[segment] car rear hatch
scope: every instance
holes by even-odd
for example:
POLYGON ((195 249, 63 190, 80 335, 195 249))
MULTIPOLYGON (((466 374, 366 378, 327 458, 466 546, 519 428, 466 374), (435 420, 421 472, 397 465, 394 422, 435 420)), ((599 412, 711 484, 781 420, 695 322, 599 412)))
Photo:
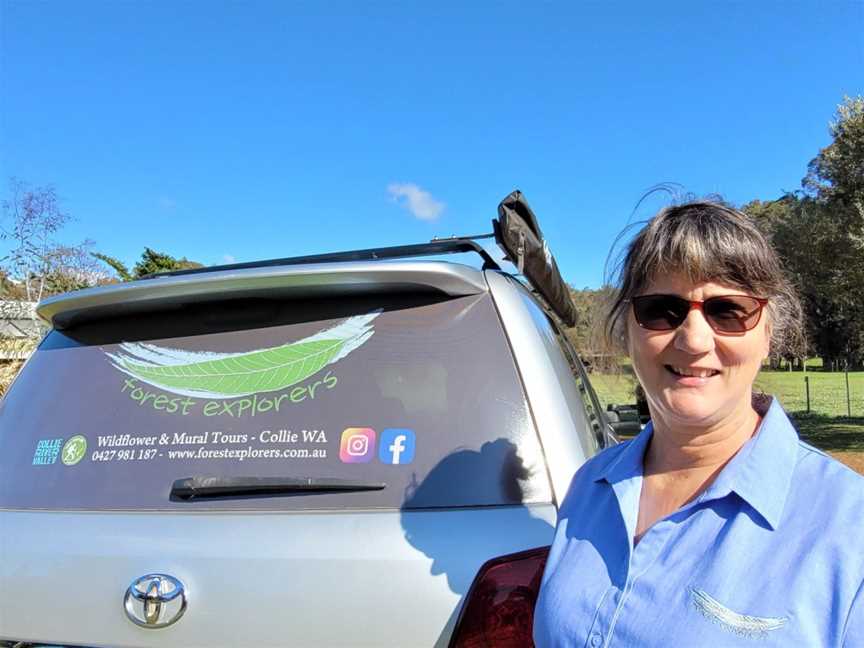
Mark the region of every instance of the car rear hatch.
POLYGON ((549 543, 555 511, 542 453, 508 344, 481 273, 447 264, 391 263, 390 277, 364 283, 373 264, 343 264, 341 283, 331 267, 283 275, 270 268, 265 291, 247 271, 223 277, 233 288, 212 289, 221 277, 179 277, 82 294, 48 304, 55 329, 48 335, 0 405, 0 591, 0 640, 87 646, 381 646, 446 645, 461 602, 479 567, 491 557, 549 543))

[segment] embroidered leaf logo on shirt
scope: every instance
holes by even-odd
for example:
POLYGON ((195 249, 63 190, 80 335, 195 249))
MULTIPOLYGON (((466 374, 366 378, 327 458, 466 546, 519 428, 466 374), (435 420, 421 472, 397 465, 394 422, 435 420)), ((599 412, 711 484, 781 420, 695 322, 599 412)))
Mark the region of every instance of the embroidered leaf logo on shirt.
POLYGON ((121 352, 108 355, 117 369, 142 381, 173 393, 214 398, 230 398, 283 389, 308 378, 327 366, 341 359, 365 343, 373 334, 372 320, 380 314, 381 310, 352 317, 340 324, 301 340, 274 347, 238 353, 195 352, 140 343, 125 343, 120 346, 121 352))
POLYGON ((768 632, 779 629, 785 625, 789 618, 784 617, 760 617, 738 613, 726 607, 704 591, 696 588, 690 588, 690 594, 694 605, 699 612, 709 620, 726 630, 737 635, 752 638, 764 637, 768 632))

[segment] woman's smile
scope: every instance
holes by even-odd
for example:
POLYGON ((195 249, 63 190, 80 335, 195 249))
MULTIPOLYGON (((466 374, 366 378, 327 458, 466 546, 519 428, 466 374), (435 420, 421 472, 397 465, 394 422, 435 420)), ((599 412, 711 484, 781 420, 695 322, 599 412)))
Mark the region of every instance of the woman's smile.
POLYGON ((667 364, 663 366, 674 377, 675 382, 683 386, 692 386, 697 387, 707 384, 710 379, 719 375, 720 371, 716 369, 701 367, 688 367, 684 365, 675 365, 667 364))

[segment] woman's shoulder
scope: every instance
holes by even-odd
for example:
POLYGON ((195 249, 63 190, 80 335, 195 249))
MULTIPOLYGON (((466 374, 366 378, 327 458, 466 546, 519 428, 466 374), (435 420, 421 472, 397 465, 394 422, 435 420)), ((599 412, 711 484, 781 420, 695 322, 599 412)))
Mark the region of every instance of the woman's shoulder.
POLYGON ((864 554, 860 553, 859 542, 861 524, 864 519, 864 477, 821 450, 798 440, 796 461, 778 532, 788 540, 791 534, 808 539, 808 553, 830 566, 829 572, 833 581, 846 583, 845 587, 856 589, 864 583, 864 554))
POLYGON ((835 506, 840 505, 850 506, 864 514, 864 477, 834 457, 802 440, 799 440, 794 478, 799 487, 810 492, 812 496, 818 494, 835 502, 835 506))
POLYGON ((623 454, 636 443, 639 437, 637 436, 606 447, 586 461, 577 471, 574 476, 574 480, 581 474, 586 477, 597 478, 603 476, 612 466, 618 462, 623 454))
POLYGON ((790 488, 791 502, 787 500, 787 506, 793 509, 787 512, 796 516, 802 508, 810 509, 815 506, 832 512, 831 523, 845 524, 864 519, 864 477, 822 450, 801 439, 801 428, 794 418, 790 416, 775 399, 772 407, 775 425, 785 428, 783 437, 771 437, 784 443, 781 438, 792 438, 795 444, 794 464, 792 468, 790 488))
POLYGON ((584 493, 593 483, 605 480, 610 482, 624 474, 631 474, 637 471, 641 472, 641 453, 637 446, 641 445, 640 436, 635 437, 607 447, 585 461, 572 477, 567 493, 562 504, 562 509, 566 508, 574 492, 584 493), (632 456, 636 454, 640 456, 632 456))
POLYGON ((827 452, 814 446, 805 440, 799 439, 798 444, 798 464, 809 462, 830 473, 836 474, 836 478, 845 480, 864 485, 864 475, 860 474, 827 452))

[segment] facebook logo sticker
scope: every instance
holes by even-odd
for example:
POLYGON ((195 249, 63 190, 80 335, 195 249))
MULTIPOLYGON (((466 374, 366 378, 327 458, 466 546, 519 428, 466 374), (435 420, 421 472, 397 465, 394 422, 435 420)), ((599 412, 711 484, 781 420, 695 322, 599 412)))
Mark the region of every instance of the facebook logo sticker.
POLYGON ((397 465, 408 464, 413 461, 415 453, 415 435, 413 431, 409 429, 385 429, 381 434, 379 448, 379 458, 382 463, 397 465))

